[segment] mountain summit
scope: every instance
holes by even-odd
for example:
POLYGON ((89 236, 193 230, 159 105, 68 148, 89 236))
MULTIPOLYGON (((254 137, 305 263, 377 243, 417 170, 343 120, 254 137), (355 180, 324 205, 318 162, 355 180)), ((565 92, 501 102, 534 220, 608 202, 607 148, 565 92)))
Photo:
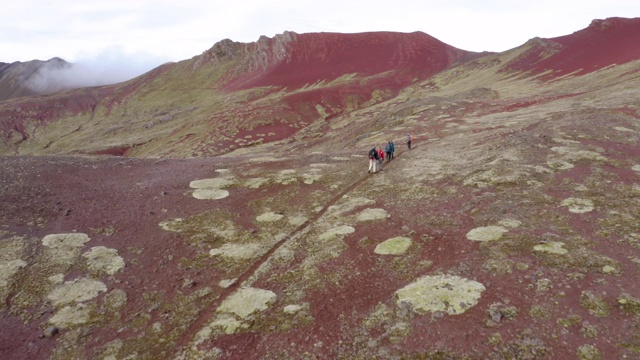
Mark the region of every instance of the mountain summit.
POLYGON ((378 75, 393 79, 397 87, 402 87, 413 81, 422 80, 445 69, 462 58, 472 54, 466 51, 457 49, 421 32, 410 33, 377 32, 353 34, 327 33, 316 33, 298 34, 288 31, 273 38, 261 37, 256 43, 246 44, 236 43, 226 40, 218 43, 202 55, 198 65, 208 61, 222 62, 227 59, 241 60, 229 72, 225 87, 229 90, 268 86, 296 88, 322 83, 329 83, 344 76, 363 78, 378 75))

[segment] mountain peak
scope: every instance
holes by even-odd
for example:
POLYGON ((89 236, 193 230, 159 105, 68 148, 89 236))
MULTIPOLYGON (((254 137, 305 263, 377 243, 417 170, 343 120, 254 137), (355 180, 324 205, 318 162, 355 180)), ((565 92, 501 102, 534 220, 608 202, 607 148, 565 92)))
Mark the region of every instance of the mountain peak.
POLYGON ((237 62, 226 75, 228 89, 240 89, 253 87, 270 86, 298 88, 320 82, 329 82, 344 76, 366 77, 391 71, 396 73, 397 80, 404 83, 409 79, 423 79, 442 70, 469 53, 446 44, 424 33, 372 32, 348 34, 327 32, 298 34, 288 30, 271 38, 263 35, 254 43, 239 43, 226 39, 217 43, 193 63, 195 69, 209 62, 233 61, 237 62))

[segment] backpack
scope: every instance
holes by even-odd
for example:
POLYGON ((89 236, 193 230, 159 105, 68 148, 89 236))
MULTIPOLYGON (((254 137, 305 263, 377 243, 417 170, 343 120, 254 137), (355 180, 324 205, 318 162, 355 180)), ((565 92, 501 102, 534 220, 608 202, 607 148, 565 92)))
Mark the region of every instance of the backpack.
POLYGON ((377 152, 375 148, 372 148, 369 152, 369 158, 372 159, 376 158, 377 152))

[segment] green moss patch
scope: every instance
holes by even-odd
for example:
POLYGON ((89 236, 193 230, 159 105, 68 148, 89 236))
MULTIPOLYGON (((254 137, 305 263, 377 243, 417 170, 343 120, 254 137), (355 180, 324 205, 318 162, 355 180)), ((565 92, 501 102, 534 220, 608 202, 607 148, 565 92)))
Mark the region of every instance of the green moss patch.
POLYGON ((571 197, 566 199, 562 201, 561 206, 568 207, 568 210, 573 213, 584 213, 592 211, 594 209, 594 205, 592 201, 588 199, 575 198, 571 197))
POLYGON ((396 237, 387 240, 377 245, 374 251, 376 254, 385 255, 400 255, 405 253, 412 243, 412 239, 405 237, 396 237))
POLYGON ((86 278, 81 278, 66 282, 51 291, 47 297, 55 306, 62 305, 74 302, 81 302, 92 299, 98 296, 101 292, 105 292, 107 288, 105 284, 97 280, 86 278))
POLYGON ((62 329, 69 328, 78 325, 82 325, 87 323, 91 320, 92 306, 85 304, 73 304, 75 305, 66 306, 58 311, 49 319, 49 323, 62 329))
POLYGON ((617 303, 621 306, 624 311, 631 313, 637 316, 640 316, 640 299, 634 297, 629 294, 624 293, 620 295, 617 299, 617 303))
POLYGON ((265 310, 277 300, 277 295, 271 291, 257 288, 247 287, 242 287, 223 301, 217 309, 217 312, 234 314, 241 318, 245 318, 255 312, 265 310))
POLYGON ((608 304, 603 296, 596 295, 589 291, 583 291, 580 298, 580 304, 592 314, 592 315, 600 317, 604 317, 609 315, 611 310, 608 304))
POLYGON ((600 351, 594 346, 589 344, 584 344, 586 345, 582 345, 576 350, 576 355, 579 360, 600 360, 602 359, 602 355, 600 351))
POLYGON ((568 253, 568 250, 564 248, 565 244, 566 243, 562 242, 553 241, 547 243, 535 245, 533 249, 534 249, 534 251, 547 253, 559 255, 563 255, 568 253))
POLYGON ((196 189, 203 189, 207 188, 214 189, 221 189, 234 184, 236 182, 232 179, 226 178, 211 178, 205 179, 194 180, 190 182, 190 187, 196 189))
POLYGON ((8 285, 12 276, 16 274, 20 269, 24 268, 28 264, 24 261, 19 259, 7 261, 0 261, 0 290, 8 285))
POLYGON ((355 232, 355 228, 352 227, 347 225, 342 225, 328 230, 321 235, 320 234, 320 239, 323 240, 329 240, 334 238, 340 235, 346 235, 355 232))
POLYGON ((257 222, 274 222, 279 220, 283 218, 285 216, 284 215, 272 212, 267 212, 256 217, 257 222))
POLYGON ((254 244, 223 244, 220 248, 212 249, 208 253, 213 256, 221 255, 227 257, 239 259, 250 259, 260 255, 262 251, 262 246, 259 244, 252 243, 254 244))
POLYGON ((197 189, 193 192, 192 196, 197 199, 206 200, 216 200, 225 198, 229 196, 229 192, 226 190, 220 189, 206 188, 201 189, 197 189))
POLYGON ((244 186, 248 188, 256 189, 266 184, 270 181, 268 178, 259 177, 257 178, 253 178, 249 179, 244 182, 244 186))
POLYGON ((474 241, 481 241, 483 242, 488 241, 492 241, 500 239, 504 233, 509 232, 506 228, 502 226, 488 226, 482 227, 475 228, 469 231, 466 235, 467 239, 474 241))
POLYGON ((82 255, 87 261, 88 267, 93 271, 99 273, 104 273, 112 275, 119 271, 125 267, 125 263, 122 257, 119 256, 116 249, 107 248, 103 246, 97 246, 82 255))
POLYGON ((90 241, 89 235, 82 233, 65 233, 63 234, 50 234, 45 236, 42 240, 42 244, 47 247, 50 248, 66 249, 71 248, 78 248, 83 247, 86 242, 90 241))
POLYGON ((423 276, 414 282, 395 292, 396 300, 397 304, 409 303, 415 312, 423 314, 430 312, 444 311, 452 315, 460 314, 477 304, 480 297, 485 288, 481 283, 471 280, 456 276, 446 275, 437 275, 433 276, 423 276))
POLYGON ((385 219, 389 217, 389 215, 384 209, 376 208, 378 209, 371 208, 370 209, 366 209, 361 212, 357 215, 357 220, 360 222, 365 222, 370 221, 381 220, 385 219))

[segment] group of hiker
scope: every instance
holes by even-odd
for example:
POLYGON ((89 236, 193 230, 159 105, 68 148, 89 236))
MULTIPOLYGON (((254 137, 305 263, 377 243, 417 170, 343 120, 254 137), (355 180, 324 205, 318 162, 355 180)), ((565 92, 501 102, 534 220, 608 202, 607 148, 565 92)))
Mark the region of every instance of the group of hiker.
MULTIPOLYGON (((382 170, 382 166, 386 157, 387 163, 393 160, 395 151, 395 144, 393 140, 389 140, 386 145, 383 152, 382 146, 374 147, 369 151, 369 173, 375 173, 382 170)), ((407 145, 409 150, 411 150, 411 145, 413 138, 412 134, 407 134, 407 145)))

